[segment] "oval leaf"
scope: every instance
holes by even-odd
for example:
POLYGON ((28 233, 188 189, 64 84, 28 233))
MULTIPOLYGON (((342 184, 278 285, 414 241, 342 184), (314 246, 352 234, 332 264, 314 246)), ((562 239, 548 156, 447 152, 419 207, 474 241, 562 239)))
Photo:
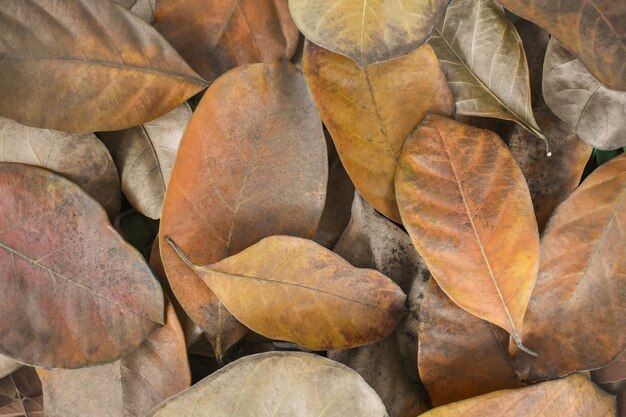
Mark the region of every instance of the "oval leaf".
POLYGON ((30 126, 76 132, 118 130, 136 126, 161 116, 204 88, 206 84, 153 28, 127 10, 110 1, 92 0, 24 0, 5 2, 0 15, 0 85, 0 115, 30 126))
POLYGON ((545 100, 550 109, 583 139, 587 143, 598 149, 609 150, 620 148, 626 145, 626 125, 623 121, 626 117, 626 91, 617 91, 606 88, 594 78, 583 64, 553 38, 549 42, 545 58, 543 74, 543 92, 545 100))
POLYGON ((615 400, 612 395, 602 391, 582 375, 574 375, 564 379, 547 382, 520 389, 499 391, 436 408, 422 415, 424 417, 482 417, 486 416, 513 417, 616 417, 616 409, 615 400))
POLYGON ((121 204, 120 181, 116 167, 109 152, 93 133, 73 134, 51 130, 33 128, 22 125, 9 119, 0 118, 0 162, 14 162, 37 166, 53 171, 67 178, 83 188, 86 192, 103 206, 112 220, 119 214, 121 204))
MULTIPOLYGON (((195 112, 182 140, 166 195, 159 236, 172 235, 196 264, 212 264, 240 251, 268 236, 279 234, 311 237, 314 233, 323 209, 328 172, 327 154, 320 120, 301 74, 290 64, 284 62, 271 64, 255 64, 234 69, 216 81, 206 93, 195 112)), ((219 302, 206 285, 186 266, 169 246, 161 240, 161 253, 168 279, 176 296, 191 318, 206 331, 219 357, 246 332, 219 302)))
POLYGON ((344 166, 361 195, 380 212, 396 222, 400 222, 394 190, 394 171, 401 148, 406 138, 428 111, 448 115, 454 113, 453 100, 432 48, 427 45, 399 59, 360 69, 351 60, 308 42, 305 46, 303 68, 306 79, 322 118, 332 137, 344 166))
POLYGON ((324 48, 348 57, 357 63, 360 68, 364 68, 372 64, 397 58, 408 53, 421 46, 429 37, 435 25, 444 12, 449 0, 400 0, 392 2, 384 0, 289 0, 289 8, 295 23, 308 40, 324 48))
POLYGON ((192 417, 260 417, 283 416, 314 417, 320 416, 331 417, 387 417, 384 406, 376 394, 357 373, 343 365, 319 356, 301 352, 272 352, 248 356, 231 363, 175 397, 162 404, 146 417, 178 417, 182 415, 192 417))
POLYGON ((189 105, 185 103, 160 118, 137 127, 122 131, 112 132, 103 132, 98 135, 108 148, 120 172, 122 190, 132 206, 148 217, 155 219, 160 218, 166 189, 176 157, 178 147, 184 131, 192 115, 189 105))
POLYGON ((286 0, 158 0, 155 15, 155 27, 181 54, 197 72, 211 82, 232 68, 247 64, 276 61, 283 57, 290 59, 294 55, 300 34, 290 16, 286 0))
POLYGON ((429 289, 424 298, 420 312, 420 323, 418 360, 419 374, 434 406, 438 406, 507 388, 519 388, 523 386, 508 361, 506 350, 508 343, 508 334, 490 323, 473 316, 454 304, 437 285, 432 279, 429 289))
POLYGON ((517 370, 525 379, 536 380, 559 377, 575 371, 599 368, 607 365, 626 349, 626 246, 626 154, 622 154, 594 171, 572 195, 558 207, 543 236, 541 246, 541 259, 538 277, 524 325, 524 337, 527 344, 541 354, 538 358, 529 358, 519 351, 515 357, 517 370))
POLYGON ((240 253, 209 266, 197 266, 190 263, 172 239, 166 239, 211 289, 234 316, 252 330, 268 338, 293 342, 311 350, 339 349, 359 346, 380 340, 392 332, 405 314, 404 304, 406 296, 396 284, 385 276, 374 270, 355 268, 336 254, 309 240, 287 236, 273 236, 264 239, 240 253))
POLYGON ((531 199, 525 179, 509 151, 497 135, 489 131, 475 128, 435 115, 428 115, 406 141, 396 172, 396 190, 402 219, 416 247, 443 291, 458 305, 474 315, 504 328, 521 345, 519 334, 524 315, 536 277, 539 253, 539 237, 531 199))
POLYGON ((621 90, 626 90, 626 25, 624 25, 624 16, 626 12, 626 3, 622 1, 608 0, 571 0, 554 2, 554 0, 498 0, 498 2, 514 13, 543 27, 570 50, 574 52, 597 79, 609 88, 621 90))
POLYGON ((42 382, 46 414, 50 416, 77 417, 112 417, 143 416, 156 405, 190 386, 191 378, 183 332, 172 305, 168 303, 166 307, 166 325, 152 333, 140 347, 111 364, 68 370, 37 370, 42 382))
POLYGON ((528 69, 525 54, 521 40, 515 28, 505 16, 503 9, 492 0, 454 0, 448 8, 446 14, 434 30, 430 43, 436 52, 456 101, 456 110, 459 114, 512 120, 540 138, 544 138, 534 119, 531 106, 528 69))
POLYGON ((163 293, 156 279, 139 253, 124 241, 108 222, 104 210, 80 188, 62 177, 42 169, 20 164, 0 163, 0 292, 3 296, 0 302, 0 310, 7 313, 0 323, 0 352, 23 363, 44 367, 73 368, 115 360, 136 347, 163 321, 163 293))

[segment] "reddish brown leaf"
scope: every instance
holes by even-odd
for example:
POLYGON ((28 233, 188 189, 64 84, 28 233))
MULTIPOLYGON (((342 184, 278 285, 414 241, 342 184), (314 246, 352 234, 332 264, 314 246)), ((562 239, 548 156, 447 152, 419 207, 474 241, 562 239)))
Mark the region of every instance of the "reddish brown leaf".
POLYGON ((420 312, 420 323, 418 365, 420 376, 434 406, 438 406, 488 393, 497 390, 523 387, 509 363, 506 348, 508 341, 508 334, 501 329, 466 312, 451 301, 432 279, 429 290, 426 294, 420 312))
MULTIPOLYGON (((288 62, 269 64, 255 64, 234 69, 215 82, 207 92, 195 112, 182 140, 165 199, 161 224, 161 238, 171 234, 197 264, 211 264, 240 251, 268 236, 278 234, 311 237, 315 231, 323 209, 328 170, 326 149, 320 120, 301 74, 288 62)), ((177 298, 190 316, 208 335, 219 357, 245 333, 245 329, 224 308, 202 280, 161 240, 161 253, 168 279, 177 298)))
POLYGON ((621 355, 607 366, 593 371, 591 373, 593 381, 601 384, 608 383, 613 383, 621 381, 626 380, 626 350, 621 355))
POLYGON ((153 28, 127 10, 110 1, 94 0, 23 0, 4 2, 0 16, 0 79, 0 115, 30 126, 74 132, 85 132, 123 129, 136 126, 161 116, 204 88, 206 84, 153 28))
POLYGON ((109 223, 103 208, 75 184, 49 171, 21 164, 0 163, 0 285, 0 310, 6 313, 0 324, 0 352, 21 362, 44 367, 72 368, 112 361, 138 346, 163 320, 163 293, 157 281, 139 253, 122 239, 109 223))
POLYGON ((155 27, 181 54, 193 68, 211 82, 232 68, 246 64, 277 61, 284 57, 290 60, 297 47, 299 32, 290 16, 286 0, 158 0, 155 15, 155 27))
POLYGON ((538 232, 528 187, 522 173, 509 151, 497 135, 492 132, 471 127, 440 116, 429 114, 407 140, 404 146, 396 173, 396 190, 403 221, 416 247, 443 291, 458 305, 478 317, 496 324, 511 333, 517 344, 521 345, 520 330, 525 311, 536 277, 538 262, 538 232))
POLYGON ((622 154, 594 171, 572 195, 558 207, 550 221, 542 239, 539 273, 524 324, 524 341, 540 354, 538 358, 529 358, 521 352, 516 352, 513 358, 519 374, 525 379, 538 380, 559 377, 575 371, 599 368, 605 366, 618 357, 626 347, 626 239, 625 229, 626 221, 626 154, 622 154))

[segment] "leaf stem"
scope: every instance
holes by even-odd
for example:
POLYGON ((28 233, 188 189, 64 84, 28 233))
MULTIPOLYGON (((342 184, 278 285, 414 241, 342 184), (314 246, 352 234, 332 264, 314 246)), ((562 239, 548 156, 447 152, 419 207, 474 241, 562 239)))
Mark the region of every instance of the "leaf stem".
POLYGON ((194 269, 197 267, 187 256, 174 240, 173 240, 169 235, 164 237, 165 241, 172 246, 172 247, 181 259, 189 266, 194 269))

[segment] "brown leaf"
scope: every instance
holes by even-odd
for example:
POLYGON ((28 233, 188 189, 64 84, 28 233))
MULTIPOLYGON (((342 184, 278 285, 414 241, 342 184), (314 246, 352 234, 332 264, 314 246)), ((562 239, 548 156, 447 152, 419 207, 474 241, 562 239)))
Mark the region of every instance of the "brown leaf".
POLYGON ((0 378, 4 378, 18 369, 22 366, 19 362, 17 362, 12 359, 2 355, 0 355, 0 378))
POLYGON ((403 144, 406 138, 428 111, 449 115, 454 113, 454 103, 432 48, 427 45, 397 60, 385 62, 361 69, 349 59, 307 42, 304 55, 303 68, 307 82, 323 119, 333 139, 346 170, 362 196, 379 211, 396 222, 400 222, 393 183, 395 167, 403 144))
POLYGON ((540 138, 544 138, 534 118, 532 111, 527 62, 521 40, 515 28, 507 19, 502 8, 492 0, 455 0, 450 5, 434 31, 430 43, 437 54, 455 99, 457 113, 465 115, 500 118, 514 121, 540 138))
POLYGON ((109 215, 109 219, 114 219, 120 211, 121 202, 120 181, 116 167, 109 152, 93 133, 76 134, 44 129, 31 128, 8 119, 0 118, 0 162, 14 162, 37 166, 53 171, 67 178, 83 188, 86 192, 103 206, 109 215))
POLYGON ((513 417, 616 417, 615 398, 599 389, 583 376, 579 375, 573 375, 568 378, 546 382, 521 389, 497 391, 467 400, 436 408, 422 415, 424 417, 482 417, 486 416, 513 417))
POLYGON ((395 283, 385 276, 374 270, 356 268, 331 251, 309 240, 288 236, 273 236, 264 239, 239 253, 209 266, 198 266, 190 263, 171 238, 166 238, 170 244, 211 289, 234 316, 250 329, 271 339, 293 342, 313 351, 354 347, 381 340, 392 332, 406 313, 404 307, 405 295, 395 283))
MULTIPOLYGON (((255 64, 234 69, 214 83, 204 96, 184 134, 165 199, 160 232, 162 237, 172 234, 196 264, 212 264, 240 251, 270 235, 281 234, 310 237, 314 234, 323 209, 328 172, 327 157, 321 123, 302 76, 291 64, 283 63, 255 64)), ((246 329, 237 322, 219 302, 203 281, 188 268, 168 245, 161 240, 161 253, 169 281, 176 296, 189 315, 209 336, 218 358, 245 333, 246 329)))
POLYGON ((516 161, 520 167, 527 181, 532 199, 539 228, 542 232, 555 208, 574 191, 579 183, 587 162, 591 154, 592 148, 586 144, 562 121, 549 110, 542 97, 541 78, 545 53, 549 38, 546 32, 530 22, 525 21, 516 25, 527 51, 533 97, 533 108, 536 120, 550 145, 551 156, 546 155, 544 143, 517 125, 502 139, 507 142, 516 161))
POLYGON ((587 143, 599 149, 610 150, 626 146, 626 128, 624 122, 626 115, 626 91, 611 90, 605 87, 592 76, 583 64, 552 37, 546 53, 543 72, 543 91, 546 103, 553 112, 559 117, 587 143))
POLYGON ((361 69, 372 64, 393 59, 409 53, 422 45, 429 37, 435 25, 444 12, 449 0, 400 0, 393 2, 382 0, 289 0, 289 9, 297 26, 307 39, 319 46, 347 57, 356 62, 361 69))
POLYGON ((79 187, 54 173, 27 165, 0 162, 0 292, 3 296, 0 302, 0 310, 6 313, 0 324, 0 352, 23 363, 45 367, 72 368, 112 361, 138 346, 163 320, 163 296, 161 288, 139 253, 122 239, 108 222, 104 210, 79 187))
POLYGON ((5 417, 44 417, 43 399, 41 383, 34 368, 24 366, 10 375, 0 380, 0 416, 5 417))
POLYGON ((387 417, 384 406, 376 394, 357 373, 345 366, 320 356, 299 352, 271 352, 244 357, 226 366, 177 396, 170 399, 149 413, 146 417, 177 417, 181 416, 214 417, 259 417, 282 416, 315 417, 319 416, 336 417, 387 417))
POLYGON ((508 345, 508 334, 501 329, 466 312, 451 301, 432 279, 429 290, 424 299, 420 313, 420 325, 418 362, 419 372, 434 407, 488 393, 497 390, 523 387, 509 363, 505 345, 508 345))
POLYGON ((513 358, 519 374, 525 379, 536 380, 559 377, 575 371, 594 369, 606 366, 626 349, 626 298, 626 237, 624 226, 626 222, 626 154, 622 154, 595 170, 571 196, 557 208, 542 238, 539 274, 524 323, 524 341, 541 355, 537 358, 529 358, 521 352, 515 352, 513 358))
POLYGON ((351 207, 354 197, 355 188, 351 180, 345 170, 340 160, 333 142, 329 134, 325 131, 325 136, 329 160, 329 166, 328 181, 326 199, 322 215, 317 229, 312 239, 317 243, 328 248, 333 248, 348 224, 350 220, 351 207))
POLYGON ((116 3, 128 9, 140 18, 148 23, 152 24, 154 20, 154 13, 156 0, 112 0, 116 3))
POLYGON ((151 409, 164 400, 191 386, 191 376, 187 358, 183 332, 171 303, 166 304, 166 322, 165 326, 153 332, 139 348, 110 364, 71 370, 37 370, 42 381, 46 413, 47 417, 112 417, 143 416, 151 409))
POLYGON ((294 54, 298 43, 299 33, 289 13, 287 0, 158 0, 154 26, 176 48, 192 67, 206 79, 212 81, 232 68, 243 65, 263 62, 268 63, 279 60, 283 57, 290 59, 294 54))
POLYGON ((517 344, 521 345, 519 334, 524 315, 536 277, 539 253, 539 237, 530 195, 522 173, 508 150, 497 135, 489 131, 471 127, 440 116, 429 114, 406 141, 396 172, 396 190, 403 221, 415 246, 444 292, 458 305, 478 317, 496 324, 511 333, 517 344))
POLYGON ((30 126, 76 132, 118 130, 136 126, 161 116, 204 88, 206 84, 156 31, 132 13, 110 1, 92 0, 25 0, 8 2, 3 5, 0 18, 0 94, 4 98, 0 103, 0 115, 30 126))
POLYGON ((161 117, 137 127, 122 131, 110 132, 103 132, 98 135, 108 148, 120 172, 122 190, 132 206, 144 215, 153 219, 160 219, 163 201, 182 135, 193 114, 188 104, 185 103, 161 117))
POLYGON ((613 361, 607 366, 603 368, 598 369, 591 372, 592 380, 597 383, 613 383, 622 381, 626 380, 626 351, 624 351, 618 358, 613 361))
POLYGON ((554 0, 498 0, 499 3, 517 15, 533 22, 544 28, 567 48, 576 54, 599 81, 611 89, 626 90, 626 36, 623 21, 626 10, 626 5, 623 1, 605 0, 572 0, 555 2, 554 0))

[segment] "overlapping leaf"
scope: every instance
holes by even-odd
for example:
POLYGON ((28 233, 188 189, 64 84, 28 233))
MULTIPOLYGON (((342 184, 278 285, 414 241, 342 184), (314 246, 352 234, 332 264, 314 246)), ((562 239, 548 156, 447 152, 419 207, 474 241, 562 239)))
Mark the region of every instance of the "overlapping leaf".
POLYGON ((520 170, 509 151, 495 133, 471 127, 440 116, 429 114, 406 141, 396 171, 396 191, 402 219, 416 248, 425 261, 430 271, 443 290, 455 303, 476 316, 500 326, 511 333, 517 344, 522 345, 519 333, 537 271, 539 254, 539 237, 528 187, 520 170))
POLYGON ((454 0, 448 7, 446 13, 437 26, 430 41, 439 59, 456 102, 456 110, 458 114, 506 119, 516 122, 537 136, 544 138, 533 117, 527 64, 522 42, 514 27, 507 19, 501 7, 496 4, 494 0, 454 0))
POLYGON ((289 0, 289 8, 296 24, 305 37, 317 45, 350 58, 362 68, 372 64, 397 58, 408 53, 421 46, 429 37, 435 25, 444 12, 449 0, 399 0, 393 2, 382 0, 289 0))
POLYGON ((498 0, 498 2, 517 15, 534 22, 544 28, 567 48, 576 54, 595 77, 603 84, 612 89, 626 90, 626 27, 623 22, 626 11, 626 5, 623 1, 607 0, 572 0, 556 2, 552 0, 529 0, 521 2, 517 0, 498 0))
POLYGON ((599 149, 610 150, 626 146, 626 126, 624 122, 626 115, 626 91, 611 90, 605 87, 592 76, 583 64, 552 37, 546 52, 543 75, 543 95, 549 108, 583 139, 587 143, 599 149))
POLYGON ((116 360, 123 354, 137 347, 163 320, 163 295, 157 281, 139 253, 122 240, 108 222, 104 210, 78 186, 49 171, 22 164, 0 163, 0 291, 3 295, 0 306, 5 315, 0 322, 0 352, 21 362, 46 367, 72 368, 116 360))
POLYGON ((305 353, 284 352, 252 355, 238 360, 219 370, 184 392, 163 403, 146 417, 178 417, 182 415, 190 417, 260 417, 283 416, 315 417, 319 416, 332 417, 387 417, 385 407, 376 394, 357 373, 345 366, 322 357, 305 353))
POLYGON ((42 390, 41 383, 34 368, 28 367, 23 367, 0 380, 0 417, 44 417, 44 412, 42 390))
POLYGON ((192 111, 187 104, 183 104, 160 118, 137 127, 122 131, 112 132, 103 132, 98 135, 108 148, 120 172, 122 190, 131 204, 140 212, 148 217, 155 219, 160 219, 163 201, 182 135, 192 115, 192 111))
POLYGON ((205 87, 206 83, 194 72, 156 31, 132 13, 110 1, 92 0, 25 0, 4 2, 0 15, 0 95, 4 98, 0 102, 0 115, 30 126, 76 132, 118 130, 136 126, 159 117, 205 87))
POLYGON ((116 167, 107 149, 92 133, 74 134, 44 129, 31 128, 20 124, 9 119, 0 118, 0 162, 14 162, 38 166, 51 170, 64 176, 83 188, 88 194, 99 202, 107 212, 111 220, 119 213, 121 203, 120 182, 116 167))
POLYGON ((166 306, 166 325, 152 333, 140 347, 111 364, 68 370, 37 370, 42 381, 46 415, 50 417, 84 417, 114 417, 143 416, 156 405, 190 386, 191 376, 187 360, 184 335, 171 303, 166 306))
POLYGON ((499 391, 436 408, 422 415, 426 417, 482 417, 486 416, 515 417, 616 417, 616 409, 614 397, 598 388, 582 375, 574 375, 567 378, 543 383, 520 389, 499 391))
POLYGON ((20 363, 15 361, 12 359, 2 355, 0 355, 0 378, 3 378, 12 373, 16 370, 21 367, 20 363))
POLYGON ((607 365, 626 349, 626 300, 626 231, 626 154, 622 154, 594 171, 572 195, 558 207, 542 238, 539 274, 524 323, 524 338, 527 345, 540 353, 539 358, 530 358, 521 352, 516 352, 515 365, 522 377, 532 380, 539 380, 566 375, 574 371, 599 368, 607 365))
POLYGON ((282 56, 289 59, 293 56, 298 43, 299 33, 289 13, 287 0, 158 0, 155 18, 155 27, 181 54, 194 69, 209 81, 213 81, 222 74, 237 66, 254 63, 278 61, 282 56))
POLYGON ((361 195, 379 211, 396 222, 400 222, 393 183, 395 166, 403 144, 406 138, 428 111, 448 115, 454 113, 453 100, 432 48, 426 45, 399 59, 360 69, 349 59, 309 43, 305 46, 303 69, 307 82, 324 121, 332 137, 344 166, 361 195))
MULTIPOLYGON (((264 239, 241 252, 209 266, 188 265, 211 289, 234 316, 249 328, 269 338, 293 342, 310 350, 340 349, 359 346, 380 340, 392 332, 406 313, 404 306, 406 296, 398 285, 385 276, 374 270, 356 268, 329 250, 309 240, 287 236, 273 236, 264 239)), ((169 237, 168 242, 184 260, 185 255, 169 237)))
MULTIPOLYGON (((279 234, 311 237, 314 233, 323 209, 328 170, 326 149, 320 120, 301 74, 290 64, 284 62, 271 64, 255 64, 235 69, 216 81, 207 92, 194 114, 181 143, 166 195, 160 228, 160 239, 171 234, 196 264, 211 264, 240 251, 268 236, 279 234)), ((246 331, 221 305, 209 288, 188 268, 165 242, 161 240, 161 253, 168 279, 176 296, 189 315, 208 335, 219 357, 246 331)))
POLYGON ((154 12, 155 8, 156 0, 113 0, 114 2, 123 6, 148 23, 153 23, 154 19, 154 12))
POLYGON ((451 301, 432 279, 429 290, 426 294, 420 312, 420 323, 418 365, 420 375, 434 407, 488 393, 497 390, 523 387, 508 361, 508 357, 505 349, 508 344, 508 334, 501 329, 466 312, 451 301))
POLYGON ((622 381, 626 380, 626 350, 621 355, 607 366, 605 367, 591 372, 592 378, 594 382, 601 383, 613 383, 622 381))

